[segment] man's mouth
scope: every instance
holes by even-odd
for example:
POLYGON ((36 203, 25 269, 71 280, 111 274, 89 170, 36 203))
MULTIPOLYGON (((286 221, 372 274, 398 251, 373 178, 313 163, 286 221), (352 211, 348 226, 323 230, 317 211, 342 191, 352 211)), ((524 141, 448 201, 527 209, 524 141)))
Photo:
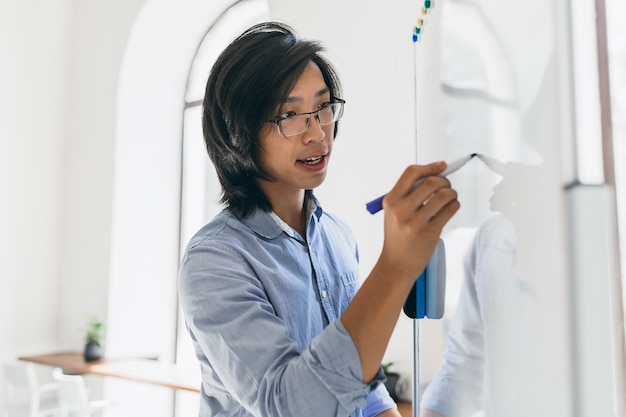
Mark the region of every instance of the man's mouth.
POLYGON ((321 162, 324 157, 324 155, 320 155, 320 156, 308 158, 302 161, 304 164, 309 165, 313 165, 321 162))

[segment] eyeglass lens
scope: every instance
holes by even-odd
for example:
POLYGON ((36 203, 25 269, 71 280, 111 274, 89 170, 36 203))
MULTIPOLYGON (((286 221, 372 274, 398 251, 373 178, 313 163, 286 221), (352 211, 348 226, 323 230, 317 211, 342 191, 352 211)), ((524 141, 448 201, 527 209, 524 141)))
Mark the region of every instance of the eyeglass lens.
POLYGON ((332 103, 325 107, 313 113, 297 114, 286 118, 279 121, 279 125, 281 132, 284 136, 293 136, 301 133, 307 130, 310 124, 312 115, 316 117, 320 125, 328 125, 334 123, 341 117, 343 108, 343 103, 338 102, 336 103, 332 103))

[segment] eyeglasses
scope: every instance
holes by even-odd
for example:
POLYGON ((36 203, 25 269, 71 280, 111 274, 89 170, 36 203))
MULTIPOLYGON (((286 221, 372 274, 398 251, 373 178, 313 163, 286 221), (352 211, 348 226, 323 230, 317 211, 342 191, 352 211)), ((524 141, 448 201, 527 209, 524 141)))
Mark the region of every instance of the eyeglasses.
POLYGON ((309 128, 312 114, 321 126, 329 125, 337 121, 342 117, 345 100, 336 97, 332 102, 328 102, 323 104, 320 109, 311 112, 299 113, 295 113, 289 112, 282 115, 277 119, 267 119, 266 122, 277 125, 280 134, 286 137, 294 136, 303 133, 309 128))

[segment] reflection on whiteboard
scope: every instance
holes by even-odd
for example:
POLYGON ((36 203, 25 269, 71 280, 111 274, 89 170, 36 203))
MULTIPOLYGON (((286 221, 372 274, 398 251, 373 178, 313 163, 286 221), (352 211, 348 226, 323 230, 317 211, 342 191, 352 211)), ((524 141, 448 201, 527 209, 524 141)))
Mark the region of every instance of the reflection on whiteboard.
POLYGON ((561 150, 557 139, 559 132, 558 76, 555 62, 554 17, 550 1, 450 0, 438 4, 441 37, 432 46, 423 41, 417 56, 418 126, 418 159, 425 161, 438 159, 453 160, 464 154, 479 152, 486 165, 473 163, 450 179, 458 191, 461 209, 446 232, 446 239, 453 236, 456 229, 478 228, 465 259, 461 288, 455 304, 441 365, 426 389, 420 405, 447 417, 483 415, 487 417, 542 415, 569 415, 567 377, 567 308, 563 280, 565 259, 561 225, 561 150), (419 80, 432 80, 433 73, 440 76, 438 91, 421 84, 419 80), (444 138, 434 145, 434 138, 444 138))
MULTIPOLYGON (((441 367, 428 387, 422 402, 422 407, 431 409, 446 417, 483 415, 492 416, 506 415, 512 404, 512 395, 531 404, 542 396, 537 392, 532 402, 519 397, 510 382, 521 380, 532 381, 541 373, 540 362, 534 364, 525 360, 543 354, 534 350, 540 346, 531 342, 538 334, 535 324, 541 317, 541 296, 533 279, 539 271, 533 270, 550 250, 529 232, 535 229, 524 227, 529 211, 525 201, 520 200, 517 191, 530 186, 539 194, 544 180, 541 165, 528 165, 511 162, 505 163, 483 156, 481 160, 489 162, 489 167, 502 176, 502 181, 494 187, 491 202, 492 209, 501 213, 483 222, 477 230, 465 261, 465 278, 448 335, 448 340, 441 367)), ((541 204, 537 204, 531 211, 541 216, 541 204)))

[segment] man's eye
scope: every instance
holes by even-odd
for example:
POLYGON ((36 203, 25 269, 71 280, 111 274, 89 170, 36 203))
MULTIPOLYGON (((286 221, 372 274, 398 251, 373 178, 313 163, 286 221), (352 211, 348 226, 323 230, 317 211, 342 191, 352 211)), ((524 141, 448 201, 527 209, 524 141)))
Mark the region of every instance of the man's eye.
POLYGON ((319 107, 319 109, 323 109, 328 107, 333 103, 329 102, 324 102, 326 103, 322 103, 319 107))
POLYGON ((290 112, 286 112, 279 115, 278 118, 280 120, 282 120, 290 118, 296 115, 296 113, 292 111, 288 111, 290 112))

